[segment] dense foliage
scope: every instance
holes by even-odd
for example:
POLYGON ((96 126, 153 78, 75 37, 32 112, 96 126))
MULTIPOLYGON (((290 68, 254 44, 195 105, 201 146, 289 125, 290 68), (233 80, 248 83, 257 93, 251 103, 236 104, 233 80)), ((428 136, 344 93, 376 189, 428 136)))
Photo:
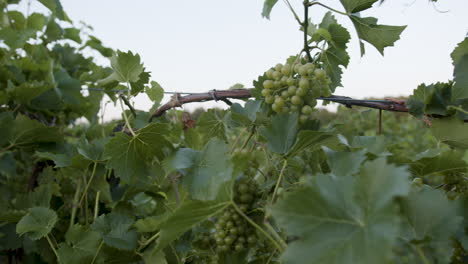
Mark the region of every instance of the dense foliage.
MULTIPOLYGON (((38 0, 50 11, 46 14, 17 11, 18 0, 0 0, 0 256, 4 263, 366 263, 464 263, 468 262, 467 205, 468 130, 465 122, 468 118, 468 37, 453 50, 454 78, 449 82, 418 86, 407 102, 412 114, 382 113, 380 134, 378 111, 340 108, 335 115, 316 110, 317 98, 330 95, 341 83, 341 75, 350 60, 346 47, 351 38, 349 30, 338 23, 333 14, 345 16, 351 20, 364 56, 366 42, 383 54, 385 48, 394 45, 405 27, 378 24, 376 18, 363 15, 379 0, 340 0, 344 12, 317 1, 304 1, 304 20, 289 6, 304 35, 304 50, 266 71, 254 81, 253 98, 224 110, 211 109, 201 114, 195 122, 176 109, 150 122, 149 117, 163 98, 163 90, 145 69, 138 54, 107 49, 86 27, 78 28, 66 14, 58 0, 38 0), (104 93, 123 109, 122 120, 105 124, 100 113, 104 93), (154 103, 154 107, 145 111, 132 109, 132 97, 145 92, 154 103), (308 16, 308 8, 325 8, 330 10, 317 25, 308 16), (101 67, 86 53, 109 58, 111 68, 101 67)), ((268 18, 277 0, 266 0, 262 15, 268 18)))

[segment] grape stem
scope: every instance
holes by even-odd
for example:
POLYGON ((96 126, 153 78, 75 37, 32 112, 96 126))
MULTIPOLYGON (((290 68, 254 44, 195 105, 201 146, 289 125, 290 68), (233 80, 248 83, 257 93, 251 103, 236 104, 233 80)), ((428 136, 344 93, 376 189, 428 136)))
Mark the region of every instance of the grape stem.
POLYGON ((285 168, 286 168, 287 164, 287 159, 285 159, 277 181, 275 187, 272 197, 271 202, 271 204, 273 204, 275 200, 275 198, 277 194, 279 187, 281 183, 285 168))
POLYGON ((136 135, 132 128, 131 128, 129 120, 125 111, 125 109, 123 105, 122 99, 123 98, 119 96, 119 100, 123 115, 125 122, 125 124, 134 138, 136 135))
POLYGON ((235 210, 248 222, 261 233, 274 245, 279 252, 284 252, 285 248, 284 248, 267 232, 263 229, 246 215, 240 209, 233 200, 231 203, 235 210))
POLYGON ((101 241, 101 242, 98 247, 98 249, 97 249, 95 254, 92 260, 91 264, 94 264, 95 260, 96 260, 99 253, 104 243, 104 241, 101 241))
POLYGON ((48 234, 45 236, 50 246, 50 247, 54 253, 58 261, 56 262, 61 263, 60 258, 57 251, 50 238, 48 234))
POLYGON ((313 3, 309 3, 308 6, 318 5, 323 7, 327 9, 329 9, 329 10, 342 15, 349 16, 349 14, 340 11, 330 7, 326 5, 319 2, 311 2, 313 3))
POLYGON ((308 58, 309 62, 312 62, 312 57, 310 53, 310 49, 309 48, 307 38, 308 40, 308 23, 309 25, 308 16, 309 0, 304 0, 303 4, 304 6, 304 19, 303 23, 304 35, 304 46, 303 50, 304 50, 308 58))

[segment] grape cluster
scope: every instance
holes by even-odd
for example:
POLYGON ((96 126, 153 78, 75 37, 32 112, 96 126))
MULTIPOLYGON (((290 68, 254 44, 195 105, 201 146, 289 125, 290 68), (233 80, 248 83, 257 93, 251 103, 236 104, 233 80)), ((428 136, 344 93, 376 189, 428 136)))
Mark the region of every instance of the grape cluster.
POLYGON ((310 117, 314 108, 317 103, 316 99, 321 96, 330 96, 331 92, 330 87, 331 81, 325 70, 318 68, 315 64, 311 63, 302 64, 301 62, 294 64, 278 64, 273 68, 269 69, 266 73, 266 80, 262 82, 263 88, 261 93, 266 103, 271 105, 271 109, 277 113, 281 113, 300 112, 300 122, 306 122, 310 117))
MULTIPOLYGON (((241 251, 249 245, 251 246, 256 244, 257 240, 254 229, 249 224, 240 214, 238 214, 234 208, 231 207, 226 209, 218 219, 215 228, 214 238, 216 242, 218 252, 241 251)), ((241 211, 246 215, 252 207, 255 199, 257 188, 253 181, 245 180, 241 180, 235 184, 235 201, 241 211)))

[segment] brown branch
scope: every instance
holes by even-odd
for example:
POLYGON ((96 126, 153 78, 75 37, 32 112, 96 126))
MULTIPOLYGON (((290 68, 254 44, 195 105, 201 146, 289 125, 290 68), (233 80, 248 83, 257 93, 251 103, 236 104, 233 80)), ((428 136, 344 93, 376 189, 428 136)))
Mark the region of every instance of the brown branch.
MULTIPOLYGON (((168 110, 173 108, 182 106, 183 104, 195 102, 202 102, 214 100, 216 101, 220 100, 230 104, 228 98, 239 99, 247 99, 252 97, 251 92, 254 89, 249 89, 218 90, 213 90, 206 93, 195 93, 184 96, 180 96, 180 94, 176 93, 169 102, 163 105, 152 114, 150 118, 150 123, 153 118, 161 116, 168 110)), ((376 100, 354 99, 349 97, 336 95, 332 95, 328 97, 319 97, 318 100, 330 101, 344 105, 349 108, 353 106, 358 106, 383 110, 397 112, 409 112, 409 108, 405 104, 405 100, 398 99, 386 98, 383 100, 376 100)), ((431 117, 434 118, 441 118, 446 117, 439 115, 431 115, 425 118, 431 117)), ((468 119, 463 121, 468 122, 468 119)))
POLYGON ((186 103, 197 102, 203 102, 213 100, 217 101, 220 100, 224 101, 229 98, 240 99, 246 99, 251 97, 250 89, 235 89, 231 90, 215 90, 205 93, 190 94, 186 96, 180 96, 180 94, 175 94, 168 103, 164 104, 153 113, 150 118, 150 122, 154 118, 162 115, 168 110, 172 108, 179 107, 186 103))

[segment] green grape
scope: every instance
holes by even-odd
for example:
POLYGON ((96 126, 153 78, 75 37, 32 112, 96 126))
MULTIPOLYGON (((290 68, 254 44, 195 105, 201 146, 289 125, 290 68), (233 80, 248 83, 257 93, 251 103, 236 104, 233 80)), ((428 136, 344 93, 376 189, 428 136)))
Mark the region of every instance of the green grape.
POLYGON ((316 99, 312 97, 313 98, 308 98, 307 101, 307 105, 311 107, 312 110, 317 104, 317 100, 316 99))
POLYGON ((324 79, 328 76, 326 76, 326 72, 324 70, 320 69, 315 69, 314 74, 316 79, 319 80, 326 80, 324 79))
POLYGON ((237 238, 232 236, 228 236, 224 238, 224 243, 227 245, 231 245, 234 241, 234 240, 237 238))
POLYGON ((275 104, 282 108, 284 106, 285 102, 283 98, 279 97, 277 97, 274 102, 275 104))
POLYGON ((296 83, 296 79, 292 78, 294 77, 289 77, 286 82, 287 85, 290 86, 294 86, 296 83))
POLYGON ((283 90, 285 91, 282 91, 281 96, 284 100, 285 99, 289 97, 289 94, 287 90, 283 90))
POLYGON ((274 81, 274 85, 273 89, 277 89, 281 88, 281 82, 279 81, 274 81))
POLYGON ((301 67, 300 65, 299 71, 298 73, 302 76, 306 76, 308 71, 308 69, 306 65, 302 65, 301 67))
POLYGON ((257 241, 257 239, 255 235, 251 235, 247 237, 247 242, 250 244, 255 244, 257 241))
POLYGON ((230 229, 229 228, 229 233, 232 235, 237 235, 239 233, 239 229, 235 227, 234 227, 230 229))
POLYGON ((273 74, 273 79, 278 80, 280 80, 282 76, 281 72, 277 71, 274 71, 273 74))
POLYGON ((271 96, 266 96, 265 98, 265 102, 269 104, 272 104, 274 101, 274 97, 270 95, 271 96))
POLYGON ((289 86, 287 91, 290 96, 295 95, 296 93, 297 87, 295 86, 289 86))
POLYGON ((227 223, 226 221, 226 228, 230 228, 234 227, 234 223, 232 221, 228 221, 227 223))
POLYGON ((296 95, 300 97, 302 97, 306 95, 308 91, 306 90, 308 89, 300 88, 296 90, 296 95))
POLYGON ((296 105, 300 105, 304 102, 303 101, 298 95, 294 95, 293 97, 292 95, 291 102, 292 104, 296 105))
POLYGON ((307 105, 303 106, 301 111, 302 113, 302 114, 306 115, 310 115, 312 113, 313 109, 310 105, 307 105))
POLYGON ((289 75, 291 72, 291 65, 287 64, 285 64, 282 68, 281 70, 282 74, 287 75, 289 75))
POLYGON ((253 201, 253 196, 251 194, 245 193, 247 194, 242 194, 239 199, 240 199, 241 202, 246 203, 251 203, 249 202, 253 201))
POLYGON ((299 81, 299 88, 305 89, 309 89, 309 79, 303 78, 302 77, 299 81))
POLYGON ((262 89, 261 94, 263 95, 261 96, 268 97, 266 96, 270 95, 270 90, 266 89, 262 89))
POLYGON ((246 193, 249 192, 249 186, 247 184, 243 183, 239 184, 237 188, 238 192, 242 193, 246 193))
POLYGON ((263 83, 263 87, 266 89, 273 89, 274 87, 274 82, 271 80, 265 80, 263 83))
POLYGON ((294 68, 294 72, 297 73, 299 73, 300 67, 303 65, 299 64, 295 64, 293 68, 294 68))
POLYGON ((273 69, 269 69, 266 73, 267 78, 272 79, 273 79, 273 74, 274 70, 273 69))
POLYGON ((282 112, 282 108, 284 107, 278 105, 275 103, 272 104, 272 109, 273 111, 278 113, 282 112))
POLYGON ((279 72, 281 72, 281 71, 283 67, 284 66, 280 63, 279 63, 275 66, 275 70, 279 72))
POLYGON ((242 251, 244 248, 245 247, 241 244, 236 244, 234 248, 236 252, 237 251, 242 251))

